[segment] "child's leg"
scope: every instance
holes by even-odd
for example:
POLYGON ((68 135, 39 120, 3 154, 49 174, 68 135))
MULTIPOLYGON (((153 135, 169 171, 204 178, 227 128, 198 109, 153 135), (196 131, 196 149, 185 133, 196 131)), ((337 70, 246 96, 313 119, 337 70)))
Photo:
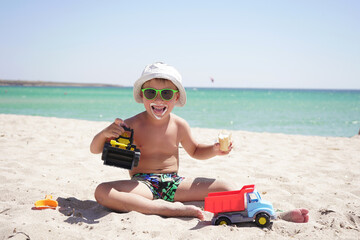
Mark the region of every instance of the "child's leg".
POLYGON ((145 214, 155 214, 170 217, 180 216, 191 217, 196 217, 202 220, 204 219, 202 211, 198 208, 194 206, 188 206, 181 203, 174 203, 161 200, 152 200, 153 196, 149 188, 144 184, 137 181, 129 180, 122 180, 124 181, 119 181, 103 183, 96 188, 95 197, 98 203, 104 206, 117 211, 124 212, 136 211, 145 214))
POLYGON ((233 184, 229 183, 219 180, 207 178, 199 178, 191 179, 185 178, 180 184, 176 191, 175 196, 175 201, 185 202, 188 201, 203 201, 208 194, 208 193, 213 192, 229 191, 236 190, 233 186, 233 184))

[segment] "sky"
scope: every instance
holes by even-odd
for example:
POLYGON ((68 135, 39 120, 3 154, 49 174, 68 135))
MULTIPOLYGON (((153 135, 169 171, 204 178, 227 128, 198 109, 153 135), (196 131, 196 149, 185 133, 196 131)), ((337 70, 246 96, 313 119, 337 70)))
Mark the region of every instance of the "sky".
POLYGON ((32 80, 87 83, 106 83, 131 86, 147 64, 160 61, 173 65, 182 74, 184 87, 279 88, 321 89, 360 89, 360 0, 321 0, 245 1, 241 0, 203 1, 135 0, 131 1, 111 0, 98 1, 86 0, 31 1, 19 0, 0 0, 0 79, 17 80, 32 80))

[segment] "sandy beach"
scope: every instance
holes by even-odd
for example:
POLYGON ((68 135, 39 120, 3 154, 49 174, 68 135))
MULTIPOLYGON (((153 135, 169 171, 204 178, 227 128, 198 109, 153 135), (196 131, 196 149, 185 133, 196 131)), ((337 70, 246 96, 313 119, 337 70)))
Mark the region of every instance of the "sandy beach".
MULTIPOLYGON (((269 229, 261 229, 252 224, 240 224, 233 226, 211 226, 212 213, 205 212, 206 220, 202 221, 192 218, 165 218, 153 215, 146 215, 135 212, 125 213, 114 213, 96 203, 93 193, 97 185, 102 182, 129 178, 128 172, 123 169, 103 165, 100 155, 92 155, 89 150, 89 145, 94 135, 111 123, 79 120, 0 114, 0 178, 1 182, 0 209, 0 239, 167 239, 348 239, 360 239, 360 135, 349 138, 308 136, 232 131, 234 149, 229 156, 216 157, 206 161, 195 160, 188 156, 184 150, 180 148, 180 175, 187 177, 213 177, 237 183, 239 189, 245 184, 255 184, 262 197, 272 203, 275 210, 282 211, 302 207, 309 209, 310 221, 304 224, 296 224, 280 220, 274 221, 269 229), (46 194, 51 194, 59 203, 57 210, 33 210, 35 201, 43 199, 46 194)), ((213 144, 220 130, 212 129, 193 128, 192 133, 200 142, 213 144)), ((203 202, 186 203, 203 207, 203 202)))

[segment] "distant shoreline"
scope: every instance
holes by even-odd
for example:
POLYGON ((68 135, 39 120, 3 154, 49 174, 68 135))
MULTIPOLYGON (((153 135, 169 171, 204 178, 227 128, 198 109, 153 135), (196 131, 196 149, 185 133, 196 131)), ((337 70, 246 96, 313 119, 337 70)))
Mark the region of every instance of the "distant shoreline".
MULTIPOLYGON (((89 83, 83 83, 61 82, 42 81, 14 80, 8 80, 0 79, 0 87, 5 86, 11 86, 40 87, 113 87, 122 88, 131 87, 133 86, 128 86, 113 84, 89 83)), ((270 91, 344 91, 359 92, 360 89, 341 89, 311 88, 258 88, 236 87, 235 88, 231 87, 208 87, 200 86, 202 87, 190 86, 185 87, 185 89, 201 90, 202 89, 210 89, 217 90, 222 89, 227 90, 231 89, 238 90, 248 90, 261 91, 265 90, 270 91)))
POLYGON ((0 86, 45 86, 64 87, 124 87, 120 85, 111 84, 91 83, 80 83, 60 82, 40 81, 35 81, 15 80, 1 80, 0 78, 0 86))

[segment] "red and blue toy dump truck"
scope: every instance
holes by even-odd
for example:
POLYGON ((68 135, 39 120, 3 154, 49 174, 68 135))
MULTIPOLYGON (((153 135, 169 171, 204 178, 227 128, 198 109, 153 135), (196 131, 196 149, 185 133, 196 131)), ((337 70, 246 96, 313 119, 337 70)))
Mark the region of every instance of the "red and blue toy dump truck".
POLYGON ((255 188, 255 185, 245 185, 241 190, 233 191, 209 193, 205 200, 205 205, 204 210, 214 213, 214 216, 212 220, 212 224, 217 225, 227 225, 244 222, 251 222, 255 221, 256 225, 260 227, 268 227, 271 219, 275 219, 276 215, 270 202, 261 199, 261 196, 255 188))

